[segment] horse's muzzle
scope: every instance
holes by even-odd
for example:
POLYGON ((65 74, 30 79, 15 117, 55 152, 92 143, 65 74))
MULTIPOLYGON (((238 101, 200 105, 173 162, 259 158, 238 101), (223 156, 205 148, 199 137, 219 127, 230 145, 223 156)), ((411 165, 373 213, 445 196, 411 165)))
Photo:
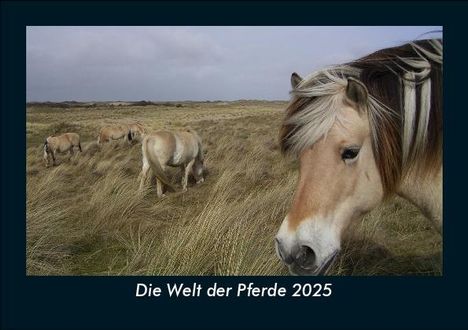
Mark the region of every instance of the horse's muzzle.
POLYGON ((288 267, 291 273, 298 275, 323 275, 329 268, 333 262, 337 253, 335 252, 319 264, 317 258, 315 251, 310 246, 304 245, 298 246, 300 245, 295 246, 289 251, 285 248, 280 239, 276 238, 276 250, 279 257, 288 267))
POLYGON ((312 273, 317 268, 316 261, 316 255, 314 251, 311 247, 304 245, 300 246, 296 246, 292 249, 290 251, 286 251, 280 239, 276 238, 276 249, 279 256, 282 261, 289 266, 294 264, 305 270, 310 270, 312 273))

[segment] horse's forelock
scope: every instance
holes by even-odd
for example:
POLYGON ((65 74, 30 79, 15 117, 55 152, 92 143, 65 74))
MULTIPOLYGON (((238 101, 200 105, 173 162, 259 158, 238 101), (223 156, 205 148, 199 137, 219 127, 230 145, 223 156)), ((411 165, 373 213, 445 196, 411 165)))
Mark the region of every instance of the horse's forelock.
POLYGON ((305 148, 315 143, 318 139, 327 134, 333 123, 337 119, 339 104, 344 101, 344 92, 348 83, 344 73, 355 73, 354 69, 346 67, 340 67, 322 70, 307 77, 291 91, 292 98, 286 110, 282 126, 280 130, 279 142, 283 153, 291 154, 297 157, 305 148))

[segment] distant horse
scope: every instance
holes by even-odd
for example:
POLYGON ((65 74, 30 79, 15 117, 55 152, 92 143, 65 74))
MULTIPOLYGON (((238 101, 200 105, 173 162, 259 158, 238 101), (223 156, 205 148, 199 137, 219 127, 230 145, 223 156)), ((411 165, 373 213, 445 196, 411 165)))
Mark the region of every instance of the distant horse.
POLYGON ((300 162, 300 173, 292 205, 276 236, 276 252, 293 274, 323 274, 329 268, 340 249, 342 233, 350 222, 361 219, 363 215, 380 204, 386 197, 397 194, 412 202, 441 230, 442 219, 442 84, 443 44, 440 39, 417 41, 397 47, 384 49, 350 63, 321 70, 303 79, 294 72, 291 78, 292 96, 279 134, 282 151, 297 157, 300 162))
POLYGON ((166 131, 159 131, 145 136, 142 142, 142 170, 140 174, 140 189, 143 189, 150 168, 157 181, 157 193, 158 197, 163 197, 163 185, 174 188, 165 174, 166 166, 179 167, 184 171, 182 182, 183 191, 187 191, 188 176, 191 172, 198 184, 203 182, 204 160, 202 144, 202 140, 196 132, 192 130, 185 131, 172 132, 166 131))
POLYGON ((147 130, 141 122, 135 122, 128 125, 131 140, 136 141, 142 141, 145 134, 147 134, 147 130))
POLYGON ((75 133, 67 133, 57 136, 49 136, 45 141, 43 149, 43 157, 47 168, 49 165, 49 156, 52 158, 54 167, 56 164, 56 153, 64 153, 68 151, 70 155, 74 155, 74 147, 78 147, 80 153, 82 150, 80 142, 80 136, 75 133))
POLYGON ((106 126, 101 128, 99 133, 97 143, 99 144, 116 140, 124 139, 122 140, 129 142, 132 140, 132 134, 131 134, 129 126, 125 124, 121 124, 119 125, 114 125, 106 126))

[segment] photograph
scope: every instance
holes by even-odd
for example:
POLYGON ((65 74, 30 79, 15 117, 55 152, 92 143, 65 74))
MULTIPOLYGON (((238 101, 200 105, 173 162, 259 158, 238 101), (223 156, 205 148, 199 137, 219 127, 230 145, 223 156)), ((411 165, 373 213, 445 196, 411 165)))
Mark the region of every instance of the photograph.
POLYGON ((25 108, 26 174, 26 219, 26 223, 25 276, 282 276, 301 275, 324 276, 443 276, 443 26, 64 26, 31 25, 25 26, 26 104, 25 108))

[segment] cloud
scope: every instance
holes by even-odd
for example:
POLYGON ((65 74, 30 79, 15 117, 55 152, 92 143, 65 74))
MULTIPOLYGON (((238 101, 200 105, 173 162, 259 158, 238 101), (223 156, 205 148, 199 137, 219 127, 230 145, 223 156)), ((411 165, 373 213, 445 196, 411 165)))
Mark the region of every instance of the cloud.
POLYGON ((323 66, 348 61, 380 48, 396 45, 413 38, 424 32, 437 29, 433 27, 27 27, 27 100, 45 101, 74 100, 179 100, 236 99, 243 98, 284 99, 288 97, 290 72, 297 71, 306 74, 323 66))

